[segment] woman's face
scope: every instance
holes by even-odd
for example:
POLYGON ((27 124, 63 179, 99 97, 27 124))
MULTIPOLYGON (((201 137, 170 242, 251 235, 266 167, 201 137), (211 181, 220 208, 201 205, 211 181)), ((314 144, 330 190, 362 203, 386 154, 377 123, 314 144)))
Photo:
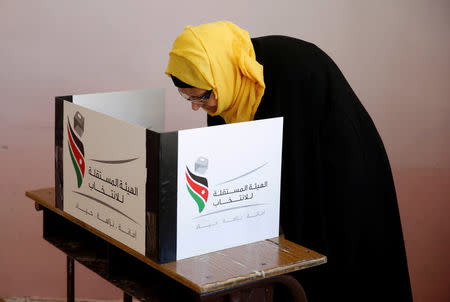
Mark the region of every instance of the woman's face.
MULTIPOLYGON (((205 100, 199 101, 191 101, 192 110, 196 111, 201 107, 208 110, 212 112, 216 112, 217 110, 217 100, 215 96, 214 92, 212 92, 209 98, 205 100)), ((207 90, 196 88, 177 88, 181 95, 182 94, 189 96, 192 99, 197 99, 202 97, 207 91, 207 90)))

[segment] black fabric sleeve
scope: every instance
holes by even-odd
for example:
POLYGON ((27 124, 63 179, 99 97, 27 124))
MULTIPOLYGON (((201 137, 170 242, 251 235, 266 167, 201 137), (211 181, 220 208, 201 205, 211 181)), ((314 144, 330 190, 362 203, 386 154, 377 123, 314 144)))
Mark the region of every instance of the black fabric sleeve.
POLYGON ((207 115, 207 125, 210 126, 222 125, 226 123, 225 122, 221 116, 213 116, 207 115))

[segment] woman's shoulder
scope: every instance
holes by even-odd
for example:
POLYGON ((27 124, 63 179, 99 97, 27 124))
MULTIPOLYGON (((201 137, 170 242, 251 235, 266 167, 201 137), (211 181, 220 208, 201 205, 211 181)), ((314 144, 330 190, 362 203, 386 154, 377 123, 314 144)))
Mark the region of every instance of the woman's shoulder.
POLYGON ((252 38, 252 42, 254 47, 257 61, 263 65, 270 65, 275 64, 276 66, 285 65, 286 67, 303 66, 305 69, 309 67, 315 69, 319 65, 327 65, 330 61, 329 56, 317 46, 315 44, 297 38, 280 35, 272 35, 266 36, 252 38))
POLYGON ((261 50, 267 53, 270 52, 274 52, 280 54, 284 54, 301 53, 305 54, 308 53, 313 54, 322 51, 316 45, 310 42, 293 37, 286 36, 280 35, 272 35, 268 36, 255 37, 251 39, 255 49, 255 53, 261 50))
POLYGON ((310 42, 293 37, 282 35, 269 35, 267 36, 263 36, 251 38, 251 39, 253 43, 257 43, 264 46, 273 45, 291 45, 307 47, 316 47, 316 45, 310 42))
POLYGON ((306 41, 291 37, 285 36, 265 36, 252 39, 256 56, 256 60, 264 67, 264 75, 266 87, 276 85, 279 81, 282 86, 287 84, 285 80, 281 82, 280 79, 285 79, 289 78, 292 85, 298 85, 298 81, 304 82, 311 78, 313 74, 323 75, 334 64, 327 54, 314 44, 306 41))

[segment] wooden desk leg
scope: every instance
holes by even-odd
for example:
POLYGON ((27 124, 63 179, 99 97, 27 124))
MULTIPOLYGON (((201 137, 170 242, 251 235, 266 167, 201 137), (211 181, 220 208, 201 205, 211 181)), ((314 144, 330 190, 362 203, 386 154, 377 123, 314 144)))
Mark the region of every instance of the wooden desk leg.
POLYGON ((132 296, 127 294, 125 291, 123 297, 123 302, 132 302, 132 296))
POLYGON ((74 292, 74 260, 72 257, 68 256, 67 257, 67 301, 70 302, 74 302, 75 299, 73 298, 75 297, 74 292))

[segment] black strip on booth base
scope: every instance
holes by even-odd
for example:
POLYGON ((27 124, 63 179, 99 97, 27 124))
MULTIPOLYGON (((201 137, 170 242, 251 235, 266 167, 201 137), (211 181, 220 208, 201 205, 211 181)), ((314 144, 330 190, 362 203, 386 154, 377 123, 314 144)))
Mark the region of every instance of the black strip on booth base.
POLYGON ((64 101, 73 102, 72 95, 66 96, 55 97, 55 205, 57 209, 63 210, 63 144, 63 136, 64 106, 64 101))
POLYGON ((146 129, 146 166, 147 170, 146 189, 146 256, 153 259, 158 260, 159 244, 158 236, 159 232, 158 221, 159 223, 159 158, 160 138, 160 134, 156 132, 146 129))
POLYGON ((164 263, 176 260, 177 225, 177 184, 178 140, 178 132, 170 132, 168 133, 162 133, 160 136, 159 184, 159 262, 164 263))

